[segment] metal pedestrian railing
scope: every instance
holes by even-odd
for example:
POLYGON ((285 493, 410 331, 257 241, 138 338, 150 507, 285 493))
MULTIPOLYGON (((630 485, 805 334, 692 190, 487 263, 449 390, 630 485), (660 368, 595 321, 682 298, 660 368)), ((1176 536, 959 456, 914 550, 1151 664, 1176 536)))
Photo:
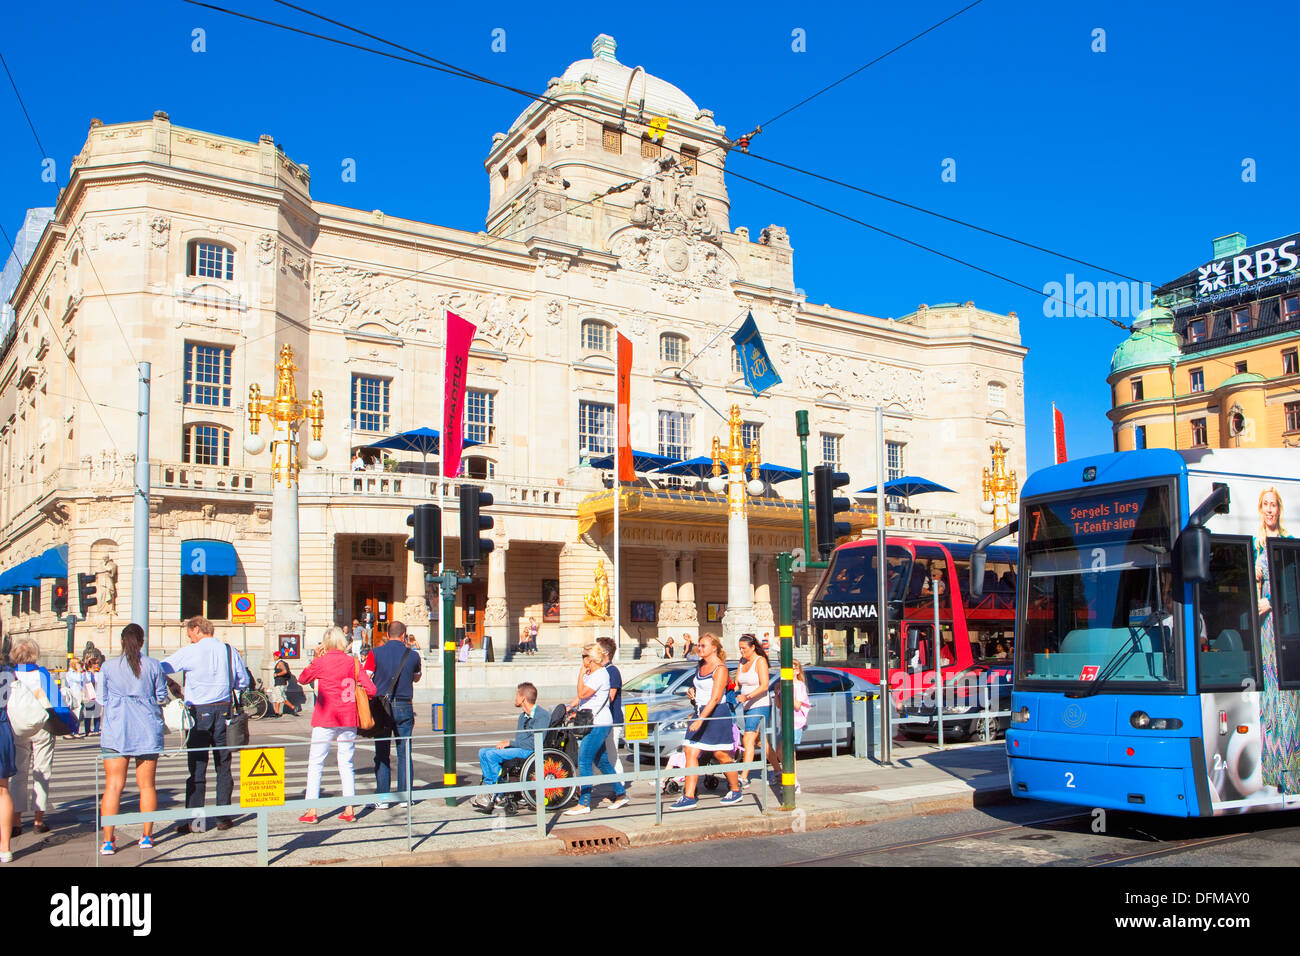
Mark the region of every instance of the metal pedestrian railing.
MULTIPOLYGON (((535 809, 535 826, 539 837, 547 834, 548 790, 651 781, 655 784, 655 824, 663 822, 664 778, 759 770, 764 783, 767 777, 766 755, 761 746, 755 760, 714 763, 692 768, 664 768, 656 758, 653 769, 547 779, 544 768, 532 781, 501 781, 491 784, 415 787, 412 773, 417 749, 423 751, 426 743, 430 754, 440 753, 448 736, 458 741, 499 741, 503 730, 468 733, 417 735, 406 738, 406 790, 287 800, 274 806, 246 807, 235 804, 101 815, 102 782, 98 760, 96 764, 95 863, 99 864, 98 848, 102 827, 186 821, 203 829, 210 819, 255 816, 257 828, 257 865, 269 866, 269 824, 271 816, 314 810, 326 812, 349 806, 406 802, 406 850, 412 852, 415 840, 414 803, 424 800, 445 799, 450 806, 463 798, 489 794, 531 792, 535 809)), ((238 772, 238 751, 311 749, 311 740, 299 742, 249 745, 241 747, 193 748, 194 752, 226 751, 232 754, 232 775, 238 772)), ((534 754, 546 754, 545 739, 555 729, 533 731, 534 754)), ((627 741, 635 768, 641 767, 641 741, 627 741)), ((661 753, 658 724, 645 742, 655 754, 661 753)), ((760 812, 767 813, 766 785, 759 788, 760 812)), ((163 756, 187 755, 191 750, 179 748, 167 751, 163 756)), ((733 716, 701 718, 733 724, 733 716)), ((323 783, 329 772, 329 752, 322 769, 323 783)), ((577 767, 577 747, 566 753, 577 767)), ((354 773, 357 753, 369 753, 363 748, 354 751, 354 773)), ((215 767, 210 763, 207 776, 212 779, 215 767)), ((236 782, 234 798, 242 791, 236 782)), ((455 771, 444 767, 444 777, 455 771)), ((760 734, 766 733, 766 725, 760 725, 760 734)), ((626 730, 627 724, 612 725, 626 730)), ((286 761, 286 794, 288 768, 286 761)))

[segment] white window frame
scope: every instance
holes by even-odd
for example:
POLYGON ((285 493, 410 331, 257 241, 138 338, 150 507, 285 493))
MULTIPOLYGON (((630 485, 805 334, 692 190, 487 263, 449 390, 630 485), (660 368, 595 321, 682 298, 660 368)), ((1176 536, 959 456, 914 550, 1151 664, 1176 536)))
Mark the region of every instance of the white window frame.
POLYGON ((614 405, 606 403, 580 400, 578 412, 578 446, 580 455, 594 457, 613 453, 615 440, 614 405))
POLYGON ((689 341, 687 337, 679 333, 670 333, 660 335, 659 355, 661 363, 677 365, 685 362, 688 352, 689 341), (669 354, 670 349, 679 349, 681 353, 675 356, 669 354))
MULTIPOLYGON (((213 467, 230 467, 230 452, 231 430, 219 424, 211 422, 197 422, 183 425, 182 448, 182 462, 189 465, 213 467), (214 433, 211 437, 215 461, 200 460, 199 450, 200 444, 198 433, 200 429, 211 429, 214 433)), ((206 450, 208 446, 206 434, 202 446, 206 450)))
POLYGON ((693 437, 693 413, 660 409, 658 415, 658 449, 660 455, 685 460, 692 457, 693 437))
POLYGON ((1203 392, 1205 390, 1204 381, 1204 368, 1197 368, 1189 371, 1189 379, 1190 391, 1193 393, 1203 392))
POLYGON ((822 432, 821 436, 822 452, 822 464, 831 466, 835 470, 840 470, 842 461, 843 441, 843 436, 839 434, 822 432))
POLYGON ((761 437, 762 423, 746 421, 742 423, 742 441, 745 449, 749 449, 756 440, 760 442, 761 448, 761 437))
POLYGON ((233 348, 205 343, 186 341, 184 345, 184 359, 183 404, 204 407, 230 407, 233 357, 233 348), (196 375, 196 359, 200 349, 215 351, 217 363, 214 373, 209 373, 210 366, 205 365, 204 374, 215 374, 221 381, 201 380, 196 375), (215 393, 216 401, 200 400, 201 390, 209 394, 215 393))
POLYGON ((464 431, 465 437, 485 445, 495 444, 495 429, 494 416, 495 392, 476 389, 466 389, 464 431))
POLYGON ((229 245, 210 239, 197 239, 190 242, 187 251, 187 269, 189 277, 209 278, 227 281, 234 280, 235 260, 235 250, 229 245))
POLYGON ((607 323, 594 319, 587 319, 580 324, 580 338, 582 350, 606 353, 611 351, 611 326, 607 323))
POLYGON ((354 373, 351 380, 351 416, 352 430, 373 434, 388 434, 390 425, 391 395, 391 379, 354 373), (378 383, 378 408, 361 408, 360 403, 362 383, 378 383), (373 419, 377 427, 372 427, 368 419, 373 419))
POLYGON ((890 481, 903 477, 906 473, 906 442, 886 441, 886 480, 890 481))

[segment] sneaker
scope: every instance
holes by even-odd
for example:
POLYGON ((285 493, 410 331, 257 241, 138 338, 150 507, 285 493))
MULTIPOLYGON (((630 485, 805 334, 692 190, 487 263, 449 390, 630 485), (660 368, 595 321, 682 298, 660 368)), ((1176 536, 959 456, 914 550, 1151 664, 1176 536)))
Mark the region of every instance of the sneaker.
POLYGON ((563 812, 565 816, 572 816, 588 814, 592 812, 590 805, 584 804, 579 804, 563 812))
POLYGON ((111 856, 115 854, 115 844, 111 841, 105 841, 102 845, 100 851, 100 855, 107 856, 111 856))
POLYGON ((388 810, 390 807, 390 805, 386 803, 375 803, 372 807, 376 810, 388 810))
POLYGON ((753 782, 747 777, 742 782, 742 791, 749 791, 753 782))
POLYGON ((485 794, 475 797, 471 802, 471 808, 482 813, 491 813, 495 804, 494 798, 485 794))
POLYGON ((13 853, 9 851, 0 852, 0 864, 10 863, 13 859, 13 853))
POLYGON ((729 791, 726 795, 721 798, 720 803, 724 805, 732 805, 742 802, 743 798, 743 793, 740 791, 729 791))
POLYGON ((150 836, 143 836, 138 842, 138 847, 142 849, 150 849, 154 848, 154 844, 150 836))
POLYGON ((795 793, 800 795, 802 791, 800 786, 796 780, 795 789, 795 793))
POLYGON ((626 793, 615 798, 609 805, 609 809, 614 810, 618 809, 628 804, 629 799, 626 793))
POLYGON ((305 813, 298 818, 298 822, 305 824, 314 824, 318 822, 317 813, 313 810, 312 810, 305 813))
POLYGON ((683 796, 665 809, 672 811, 695 809, 699 801, 696 798, 683 796))
POLYGON ((406 801, 401 801, 392 805, 392 808, 399 810, 407 808, 408 804, 406 801))

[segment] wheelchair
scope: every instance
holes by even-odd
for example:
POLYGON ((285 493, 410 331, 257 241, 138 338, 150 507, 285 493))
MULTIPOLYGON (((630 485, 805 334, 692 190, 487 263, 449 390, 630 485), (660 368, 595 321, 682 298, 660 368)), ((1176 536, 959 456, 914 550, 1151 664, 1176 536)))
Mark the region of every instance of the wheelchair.
MULTIPOLYGON (((552 812, 565 809, 576 801, 579 795, 579 787, 567 781, 577 777, 577 760, 578 740, 569 730, 570 725, 561 705, 551 719, 559 721, 547 730, 543 738, 542 771, 546 787, 544 791, 545 810, 552 812)), ((526 758, 505 761, 501 766, 500 783, 535 783, 538 759, 535 752, 526 758)), ((502 807, 509 816, 522 810, 531 811, 537 808, 535 788, 504 794, 502 807)))

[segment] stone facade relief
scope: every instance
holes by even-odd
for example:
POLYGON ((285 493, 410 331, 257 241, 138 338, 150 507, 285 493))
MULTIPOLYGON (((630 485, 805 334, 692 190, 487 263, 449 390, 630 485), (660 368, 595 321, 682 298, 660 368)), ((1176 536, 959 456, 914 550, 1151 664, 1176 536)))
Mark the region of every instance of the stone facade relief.
POLYGON ((157 248, 165 248, 168 244, 170 232, 170 221, 167 217, 161 216, 155 216, 150 220, 151 238, 152 245, 157 248))
POLYGON ((891 365, 873 359, 855 360, 839 355, 805 349, 786 341, 781 348, 783 379, 793 382, 798 392, 820 396, 832 391, 844 400, 867 405, 900 405, 912 413, 924 413, 926 406, 925 377, 920 370, 891 365))

